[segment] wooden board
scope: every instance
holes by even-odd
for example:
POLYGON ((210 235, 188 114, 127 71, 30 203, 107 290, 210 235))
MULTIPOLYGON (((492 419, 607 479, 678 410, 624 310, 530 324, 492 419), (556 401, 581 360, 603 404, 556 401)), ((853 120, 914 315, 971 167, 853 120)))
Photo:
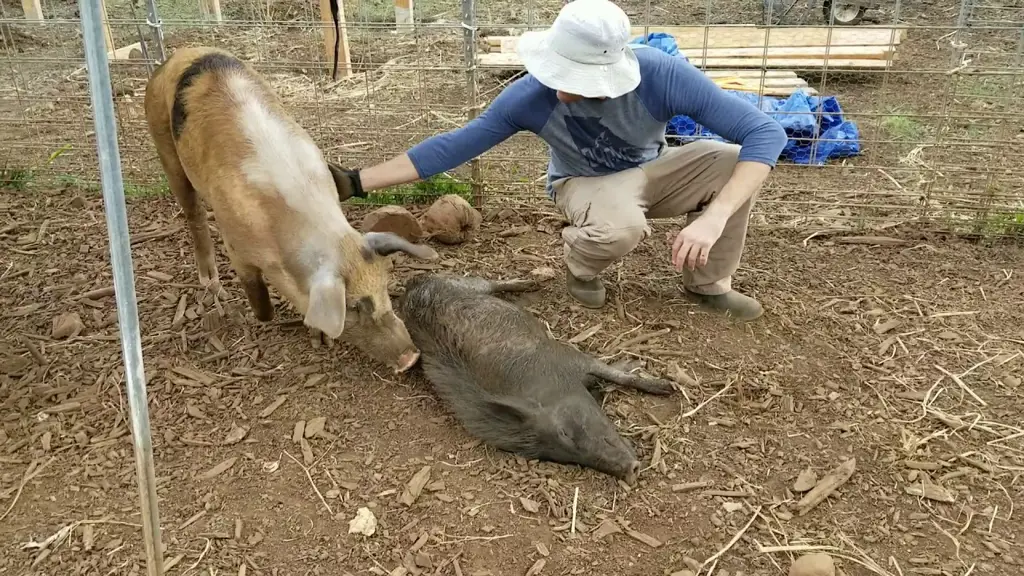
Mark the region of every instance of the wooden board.
MULTIPOLYGON (((766 57, 771 59, 780 58, 817 58, 872 59, 886 59, 894 55, 896 47, 878 46, 816 46, 808 47, 793 46, 785 47, 707 48, 679 49, 686 57, 727 58, 757 58, 766 57)), ((515 53, 514 45, 511 49, 506 49, 502 45, 500 53, 515 53)), ((493 49, 490 53, 499 53, 493 49)))
POLYGON ((761 78, 762 76, 767 79, 779 79, 784 78, 789 79, 800 80, 795 72, 790 70, 766 70, 752 69, 748 70, 738 69, 733 70, 705 70, 704 74, 712 78, 730 77, 753 78, 761 78))
POLYGON ((798 89, 803 89, 812 95, 818 94, 815 89, 809 87, 806 81, 798 77, 796 73, 790 70, 740 70, 705 70, 705 74, 721 87, 728 89, 737 89, 747 92, 759 93, 770 96, 788 96, 798 89), (736 86, 737 81, 742 86, 736 86))
POLYGON ((685 49, 681 51, 687 58, 697 57, 708 58, 755 58, 760 59, 764 57, 769 59, 784 58, 820 58, 869 59, 886 59, 895 53, 895 47, 891 48, 880 46, 821 46, 817 47, 779 47, 765 48, 761 47, 731 48, 685 49))
MULTIPOLYGON (((862 26, 852 27, 816 27, 770 28, 751 25, 730 26, 668 27, 653 26, 646 28, 646 34, 660 32, 672 35, 680 48, 706 47, 713 48, 736 48, 765 45, 772 46, 887 46, 900 43, 905 32, 903 28, 862 26)), ((635 25, 632 29, 633 37, 644 36, 645 27, 635 25)))
POLYGON ((786 97, 799 90, 803 90, 811 95, 816 95, 817 91, 813 88, 809 87, 806 82, 798 83, 792 83, 774 86, 760 83, 759 81, 750 79, 737 79, 739 82, 723 80, 715 82, 724 89, 759 94, 767 96, 786 97))
POLYGON ((745 92, 758 93, 768 96, 787 97, 799 89, 803 89, 812 95, 818 94, 817 90, 808 86, 807 82, 801 78, 792 70, 779 70, 731 69, 729 70, 707 70, 703 72, 718 85, 729 90, 740 90, 745 92))
MULTIPOLYGON (((777 58, 763 59, 759 57, 755 58, 709 58, 705 59, 698 56, 688 56, 690 63, 697 67, 718 68, 749 68, 754 67, 781 68, 884 68, 891 65, 891 59, 816 58, 777 58)), ((477 64, 482 68, 523 68, 518 55, 513 53, 487 53, 478 55, 477 64)))
MULTIPOLYGON (((648 33, 666 33, 672 35, 681 50, 699 48, 744 48, 765 46, 776 47, 859 46, 884 46, 899 45, 905 34, 904 28, 863 26, 851 27, 817 27, 769 28, 750 25, 730 25, 726 26, 694 26, 690 27, 636 26, 632 27, 632 37, 640 37, 648 33)), ((514 52, 518 37, 512 36, 493 36, 486 38, 489 44, 502 46, 502 52, 514 52)))

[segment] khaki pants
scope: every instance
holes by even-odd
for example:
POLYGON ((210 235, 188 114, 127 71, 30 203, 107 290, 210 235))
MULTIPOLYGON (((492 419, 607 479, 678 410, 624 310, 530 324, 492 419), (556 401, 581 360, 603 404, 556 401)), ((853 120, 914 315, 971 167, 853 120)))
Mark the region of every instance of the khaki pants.
MULTIPOLYGON (((565 261, 570 273, 584 281, 595 277, 611 264, 634 249, 652 233, 647 220, 687 216, 687 222, 694 220, 730 178, 737 163, 740 146, 714 141, 697 141, 678 147, 667 148, 659 158, 635 168, 604 176, 564 178, 553 183, 556 206, 570 222, 562 231, 565 261)), ((684 285, 692 291, 710 296, 731 291, 731 278, 738 267, 746 236, 748 219, 756 194, 727 221, 722 236, 710 251, 707 264, 691 272, 684 268, 684 285)), ((670 262, 671 241, 664 250, 664 261, 670 262)))

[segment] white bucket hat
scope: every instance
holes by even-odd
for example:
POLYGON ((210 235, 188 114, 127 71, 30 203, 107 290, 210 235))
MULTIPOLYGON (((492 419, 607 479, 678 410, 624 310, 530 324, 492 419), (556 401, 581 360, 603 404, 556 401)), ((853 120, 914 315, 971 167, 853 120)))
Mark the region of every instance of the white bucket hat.
POLYGON ((640 84, 640 72, 637 58, 628 44, 631 30, 629 18, 621 8, 608 0, 574 0, 564 6, 549 29, 542 31, 528 31, 520 36, 516 52, 527 71, 548 88, 589 98, 616 98, 634 90, 640 84))

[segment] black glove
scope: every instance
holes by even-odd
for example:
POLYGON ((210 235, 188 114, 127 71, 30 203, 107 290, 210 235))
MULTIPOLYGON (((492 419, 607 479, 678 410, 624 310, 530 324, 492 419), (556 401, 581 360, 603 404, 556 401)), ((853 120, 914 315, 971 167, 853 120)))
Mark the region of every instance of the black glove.
POLYGON ((334 180, 340 201, 343 202, 353 196, 361 198, 366 198, 367 194, 363 189, 360 176, 358 170, 351 170, 345 169, 332 163, 328 163, 328 165, 334 180))

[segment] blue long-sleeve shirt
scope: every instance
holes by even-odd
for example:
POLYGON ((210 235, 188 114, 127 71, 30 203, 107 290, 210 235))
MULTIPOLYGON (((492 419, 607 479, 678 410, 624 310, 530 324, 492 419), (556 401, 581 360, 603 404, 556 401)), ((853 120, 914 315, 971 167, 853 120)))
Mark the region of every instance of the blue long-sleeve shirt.
POLYGON ((619 98, 602 100, 581 100, 568 104, 558 101, 555 92, 527 74, 505 88, 482 114, 461 128, 425 139, 407 152, 419 175, 423 179, 454 168, 480 155, 520 131, 532 131, 548 144, 550 153, 546 191, 551 195, 551 183, 563 177, 603 175, 635 167, 658 157, 667 144, 665 134, 667 122, 676 115, 686 115, 727 140, 742 145, 738 160, 759 162, 774 167, 788 137, 780 124, 751 104, 724 91, 702 72, 684 59, 644 45, 633 46, 640 65, 641 81, 637 89, 619 98))

